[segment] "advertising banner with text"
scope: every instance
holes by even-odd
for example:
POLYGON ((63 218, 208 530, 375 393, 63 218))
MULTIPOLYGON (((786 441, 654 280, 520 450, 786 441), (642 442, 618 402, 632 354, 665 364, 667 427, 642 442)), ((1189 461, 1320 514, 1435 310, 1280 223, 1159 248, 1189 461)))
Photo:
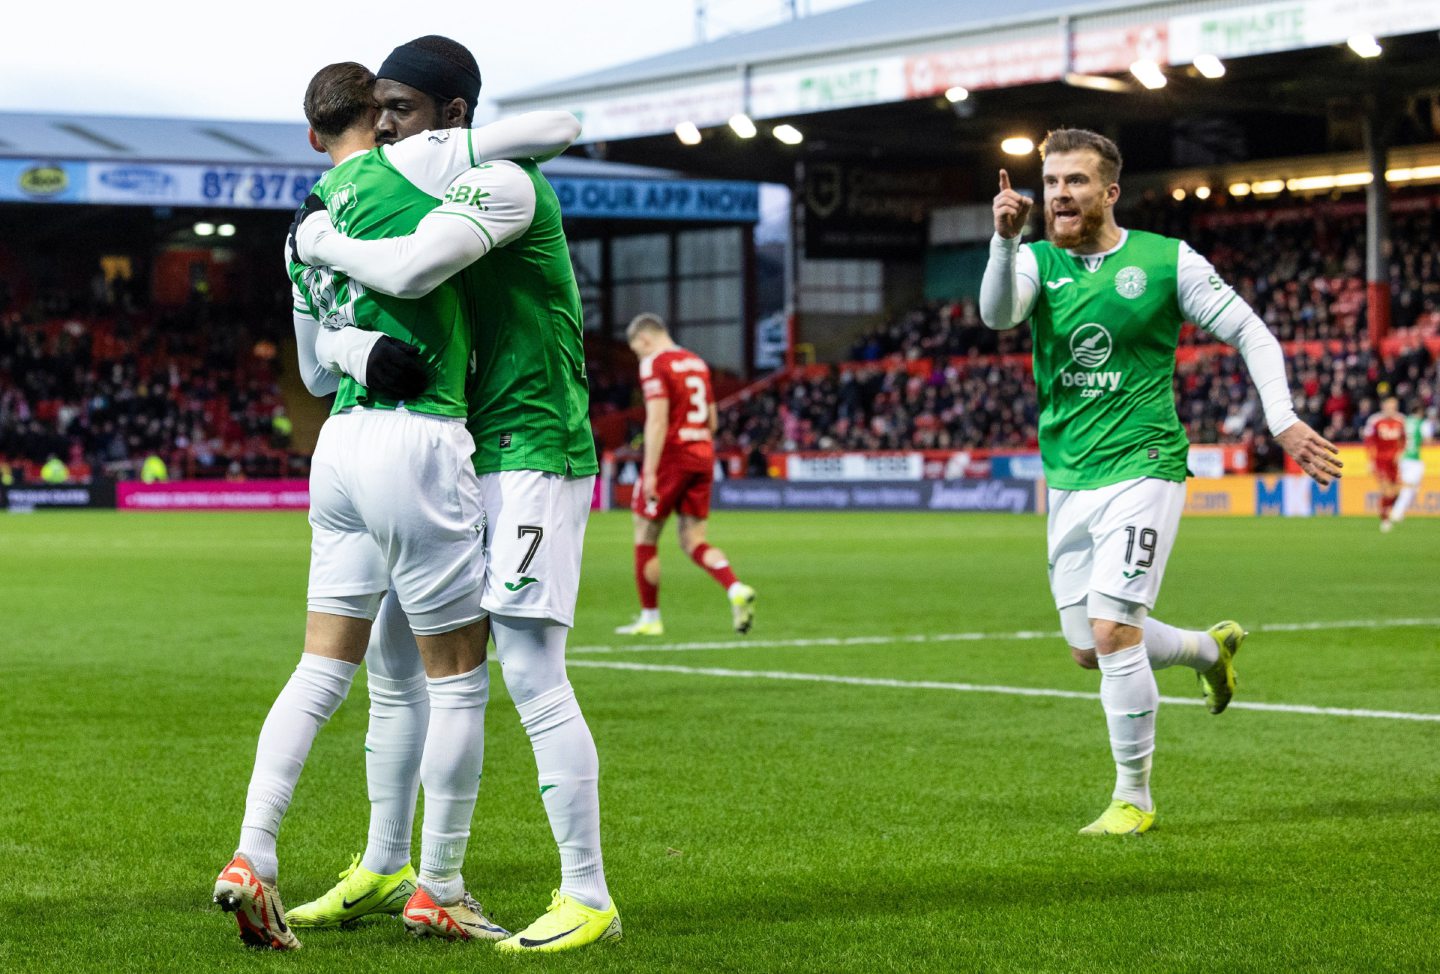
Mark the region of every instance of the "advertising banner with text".
POLYGON ((712 502, 716 508, 748 510, 975 511, 1030 513, 1035 512, 1036 486, 1035 481, 1015 480, 921 480, 884 482, 812 481, 800 482, 769 480, 734 479, 715 482, 712 502))
POLYGON ((105 479, 83 484, 35 484, 0 487, 0 508, 7 508, 13 512, 94 508, 110 509, 116 507, 116 484, 105 479))
POLYGON ((309 505, 308 480, 263 480, 238 482, 218 481, 180 481, 154 484, 122 483, 117 488, 118 509, 129 511, 231 511, 307 510, 309 505))

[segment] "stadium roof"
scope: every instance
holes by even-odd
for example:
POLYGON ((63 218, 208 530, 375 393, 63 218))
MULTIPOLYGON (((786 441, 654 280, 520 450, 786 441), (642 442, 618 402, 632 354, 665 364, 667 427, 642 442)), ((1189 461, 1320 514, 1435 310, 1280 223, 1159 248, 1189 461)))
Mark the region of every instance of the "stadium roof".
POLYGON ((35 113, 0 113, 0 157, 15 157, 118 161, 185 162, 322 167, 324 159, 309 147, 305 124, 35 113))
MULTIPOLYGON (((257 165, 327 169, 328 161, 308 145, 306 124, 296 123, 0 112, 0 158, 165 163, 199 163, 207 165, 257 165)), ((548 175, 573 177, 663 179, 679 175, 670 170, 563 155, 543 165, 548 175)))
MULTIPOLYGON (((1083 103, 1075 84, 1099 92, 1124 112, 1127 101, 1174 102, 1187 84, 1203 99, 1236 92, 1232 77, 1220 85, 1200 76, 1195 60, 1211 54, 1228 66, 1245 59, 1266 61, 1279 82, 1303 81, 1315 87, 1310 102, 1323 108, 1323 97, 1355 95, 1373 87, 1382 95, 1434 83, 1435 43, 1392 47, 1392 38, 1433 38, 1440 27, 1440 5, 1433 0, 1388 0, 1384 3, 1341 3, 1336 0, 1181 0, 1012 0, 999 4, 969 0, 870 0, 853 6, 706 43, 546 85, 498 100, 507 111, 564 106, 582 117, 584 142, 614 144, 696 129, 717 128, 738 113, 756 120, 792 121, 809 141, 816 118, 863 108, 923 103, 954 91, 958 102, 979 91, 988 106, 994 94, 1066 84, 1063 104, 1083 103), (1130 68, 1151 61, 1173 83, 1164 93, 1148 94, 1130 68), (1370 61, 1345 48, 1347 40, 1368 35, 1384 39, 1382 56, 1370 61)), ((1272 94, 1252 85, 1244 96, 1260 107, 1272 94)), ((867 137, 885 137, 871 127, 878 119, 866 117, 867 137)))
MULTIPOLYGON (((983 5, 976 0, 870 0, 856 5, 549 84, 498 100, 504 111, 564 107, 580 116, 589 153, 601 158, 665 167, 713 177, 792 182, 807 160, 846 159, 882 167, 947 167, 953 171, 993 174, 995 167, 1035 168, 1037 158, 1006 156, 1000 140, 1023 135, 1037 142, 1049 129, 1067 125, 1093 128, 1124 142, 1130 174, 1357 148, 1361 117, 1373 111, 1391 119, 1419 118, 1423 124, 1395 133, 1396 146, 1434 142, 1426 109, 1406 110, 1407 102, 1435 91, 1440 4, 1432 0, 1341 3, 1336 0, 1018 0, 983 5), (1152 60, 1167 83, 1150 91, 1130 69, 1152 60), (1363 58, 1346 40, 1367 34, 1381 39, 1381 56, 1363 58), (726 125, 738 113, 756 121, 759 137, 747 138, 726 125), (1223 77, 1203 74, 1194 62, 1206 54, 1221 60, 1223 77), (783 145, 778 125, 792 126, 783 145)), ((965 195, 988 197, 991 175, 965 195)))
POLYGON ((1130 0, 1010 0, 1003 4, 979 0, 869 0, 855 5, 661 54, 623 65, 527 89, 499 100, 504 104, 585 91, 719 69, 734 69, 736 65, 767 63, 927 39, 946 34, 1013 26, 1039 20, 1053 22, 1063 15, 1089 14, 1150 5, 1130 0))

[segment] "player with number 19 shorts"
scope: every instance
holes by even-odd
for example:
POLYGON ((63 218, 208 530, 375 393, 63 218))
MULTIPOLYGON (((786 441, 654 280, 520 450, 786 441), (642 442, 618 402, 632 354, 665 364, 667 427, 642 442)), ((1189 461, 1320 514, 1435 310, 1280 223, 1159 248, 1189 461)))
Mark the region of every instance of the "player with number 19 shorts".
POLYGON ((1120 228, 1113 219, 1122 160, 1114 142, 1087 130, 1062 129, 1051 132, 1042 147, 1046 240, 1021 246, 1020 235, 1033 202, 1013 189, 1004 170, 993 206, 996 232, 981 287, 981 318, 994 330, 1031 322, 1039 410, 1039 442, 1048 487, 1048 556, 1051 587, 1064 635, 1078 664, 1101 671, 1100 696, 1117 773, 1110 803, 1082 835, 1143 834, 1156 819, 1149 783, 1159 696, 1152 670, 1179 663, 1195 670, 1211 713, 1224 711, 1236 686, 1232 660, 1246 634, 1235 621, 1219 622, 1205 631, 1176 629, 1151 617, 1184 508, 1188 440, 1175 408, 1172 384, 1179 331, 1186 320, 1238 348, 1257 387, 1272 435, 1313 474, 1326 482, 1339 466, 1313 457, 1335 451, 1293 413, 1280 346, 1259 318, 1205 260, 1180 240, 1120 228))

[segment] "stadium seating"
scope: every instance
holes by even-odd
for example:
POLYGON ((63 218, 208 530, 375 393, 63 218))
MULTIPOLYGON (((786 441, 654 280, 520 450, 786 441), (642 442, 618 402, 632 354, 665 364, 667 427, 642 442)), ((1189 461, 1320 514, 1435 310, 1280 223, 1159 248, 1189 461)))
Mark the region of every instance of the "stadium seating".
POLYGON ((157 312, 43 315, 57 307, 39 307, 40 314, 0 313, 0 460, 8 460, 23 480, 37 480, 39 467, 52 455, 67 463, 72 480, 83 480, 98 472, 121 479, 137 476, 142 460, 153 453, 166 462, 171 478, 247 478, 305 475, 309 457, 288 450, 284 406, 275 381, 278 352, 277 342, 257 328, 209 309, 161 314, 157 312))

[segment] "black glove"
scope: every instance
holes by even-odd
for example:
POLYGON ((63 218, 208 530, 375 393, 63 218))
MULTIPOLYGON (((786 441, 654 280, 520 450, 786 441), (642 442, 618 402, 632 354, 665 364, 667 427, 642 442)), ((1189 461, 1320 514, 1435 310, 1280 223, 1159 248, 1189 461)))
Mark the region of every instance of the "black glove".
POLYGON ((324 201, 316 194, 312 192, 305 199, 296 211, 289 228, 287 240, 291 262, 299 264, 304 263, 298 256, 297 245, 297 233, 302 223, 309 217, 315 213, 325 211, 326 207, 324 201))
POLYGON ((406 400, 418 397, 428 386, 428 376, 418 348, 384 334, 375 343, 368 357, 366 369, 367 389, 383 398, 406 400))

